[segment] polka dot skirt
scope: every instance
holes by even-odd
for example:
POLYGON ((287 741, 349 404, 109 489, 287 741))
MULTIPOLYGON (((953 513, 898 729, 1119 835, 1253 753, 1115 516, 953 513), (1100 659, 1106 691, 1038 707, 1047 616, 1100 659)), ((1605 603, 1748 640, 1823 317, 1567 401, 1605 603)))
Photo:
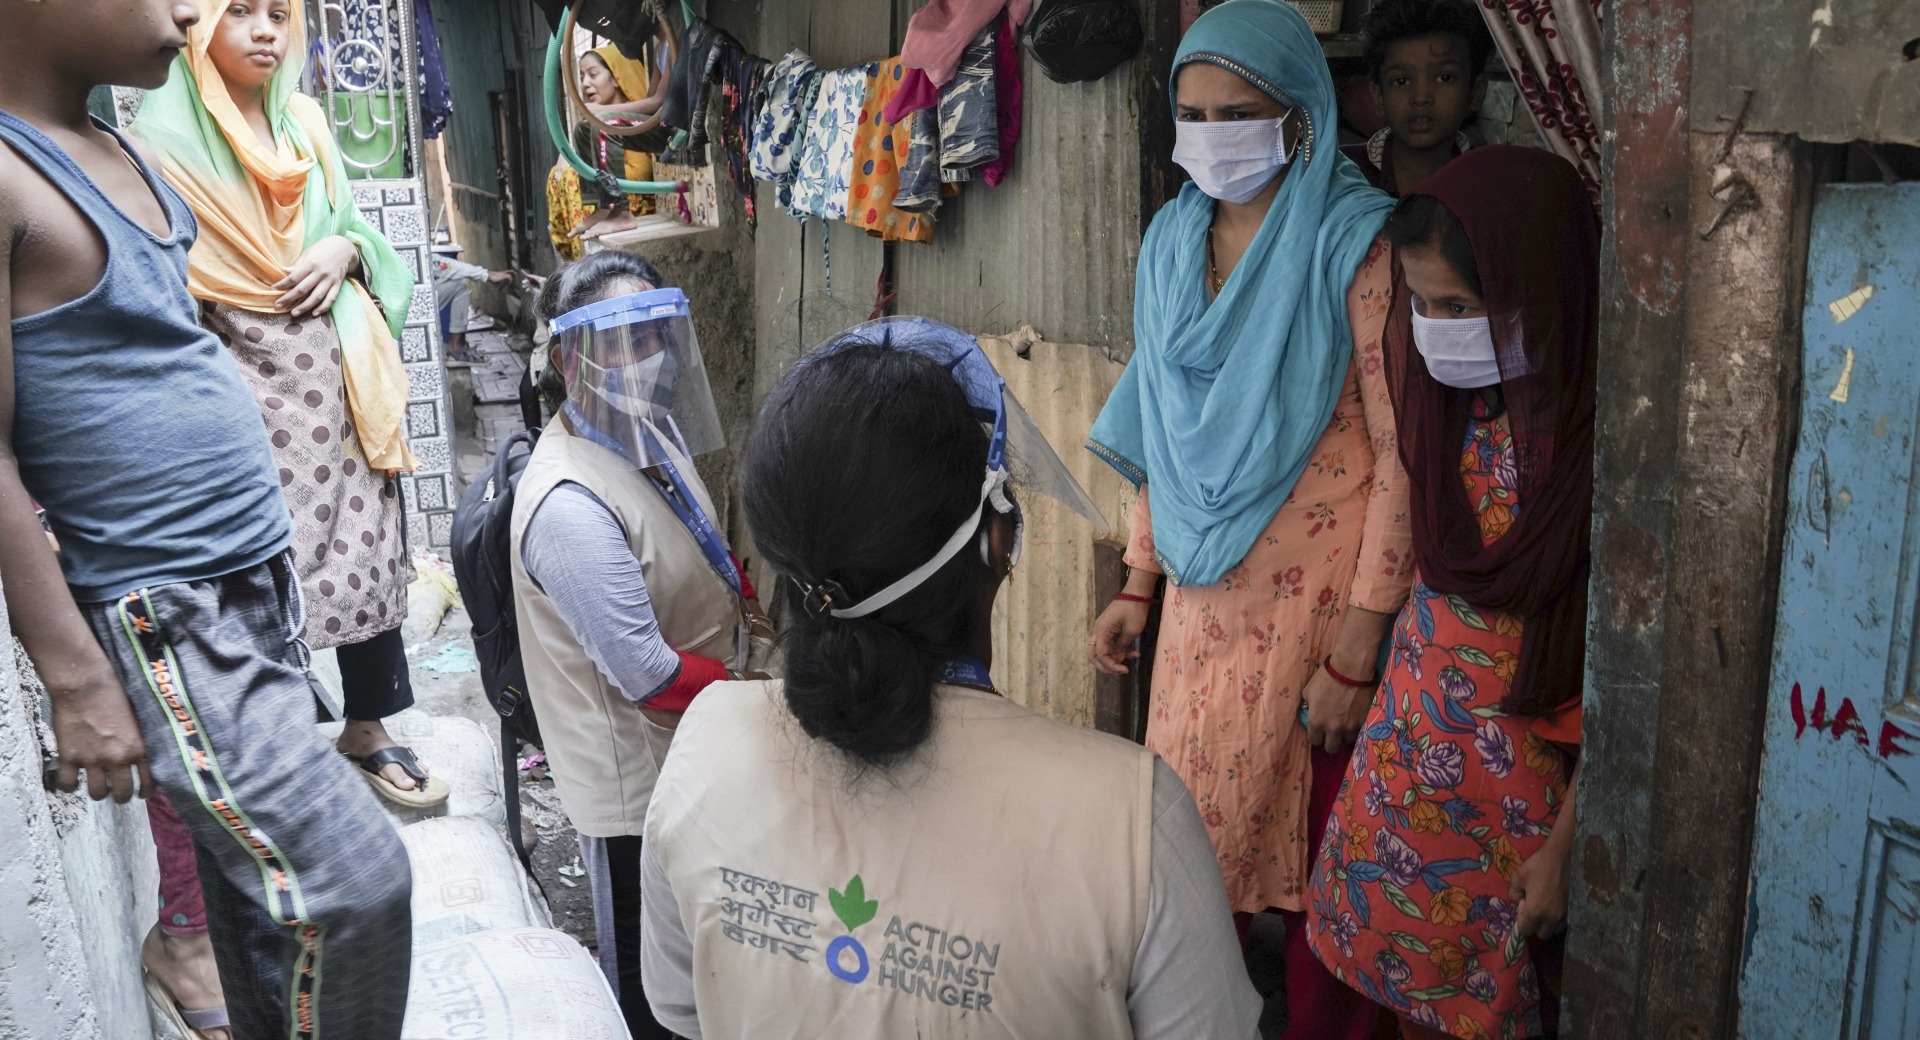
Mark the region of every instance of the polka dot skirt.
POLYGON ((202 321, 232 352, 261 409, 294 525, 293 553, 306 603, 309 643, 315 650, 354 643, 399 626, 405 617, 406 589, 414 574, 402 541, 403 509, 396 482, 369 468, 350 417, 336 332, 326 316, 296 322, 287 315, 259 314, 220 304, 203 305, 202 321))

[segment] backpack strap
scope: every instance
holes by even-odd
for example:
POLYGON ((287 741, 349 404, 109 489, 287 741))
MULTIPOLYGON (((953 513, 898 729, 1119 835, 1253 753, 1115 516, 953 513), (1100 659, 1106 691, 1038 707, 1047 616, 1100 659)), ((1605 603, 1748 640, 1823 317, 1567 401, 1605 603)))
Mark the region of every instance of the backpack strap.
POLYGON ((506 825, 511 844, 530 877, 535 877, 533 865, 522 836, 522 818, 519 791, 516 740, 503 719, 500 728, 501 763, 503 772, 503 790, 506 813, 506 825))

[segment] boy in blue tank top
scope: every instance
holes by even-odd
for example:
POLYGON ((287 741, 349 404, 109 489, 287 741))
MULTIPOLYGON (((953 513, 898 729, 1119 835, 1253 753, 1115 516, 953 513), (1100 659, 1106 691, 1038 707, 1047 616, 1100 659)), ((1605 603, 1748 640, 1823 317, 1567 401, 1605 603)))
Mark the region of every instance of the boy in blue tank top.
POLYGON ((87 93, 98 84, 159 87, 202 9, 195 0, 9 0, 0 4, 0 305, 11 321, 0 333, 0 570, 11 621, 51 694, 60 788, 123 801, 158 784, 192 831, 233 1036, 395 1040, 401 1031, 410 964, 410 871, 406 853, 370 790, 307 721, 313 718, 298 585, 288 559, 289 520, 257 407, 228 352, 199 326, 186 283, 187 254, 197 230, 187 205, 110 130, 87 116, 87 93), (32 501, 45 505, 64 553, 49 553, 32 501))

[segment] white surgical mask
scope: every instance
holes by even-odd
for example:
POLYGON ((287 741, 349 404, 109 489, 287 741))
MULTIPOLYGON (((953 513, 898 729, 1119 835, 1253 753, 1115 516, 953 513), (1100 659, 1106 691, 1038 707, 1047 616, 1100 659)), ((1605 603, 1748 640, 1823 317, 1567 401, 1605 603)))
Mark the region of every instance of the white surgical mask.
POLYGON ((1236 204, 1249 201, 1269 184, 1289 158, 1283 118, 1260 120, 1213 122, 1177 121, 1173 160, 1186 170, 1200 190, 1214 199, 1236 204))
POLYGON ((1414 344, 1425 361, 1429 373, 1439 382, 1459 389, 1475 389, 1493 385, 1501 382, 1501 373, 1488 317, 1445 319, 1427 318, 1416 311, 1411 315, 1414 344))

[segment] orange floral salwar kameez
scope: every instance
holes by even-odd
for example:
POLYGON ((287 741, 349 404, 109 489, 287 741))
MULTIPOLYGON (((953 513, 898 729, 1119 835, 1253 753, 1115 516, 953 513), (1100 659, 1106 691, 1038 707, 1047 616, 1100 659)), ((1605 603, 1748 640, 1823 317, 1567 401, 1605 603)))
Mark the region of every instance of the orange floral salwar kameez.
MULTIPOLYGON (((1411 571, 1405 479, 1399 460, 1381 347, 1391 288, 1391 252, 1377 241, 1352 280, 1347 301, 1353 332, 1353 356, 1336 411, 1297 484, 1243 560, 1213 586, 1168 587, 1153 667, 1147 742, 1190 786, 1212 839, 1233 911, 1302 910, 1311 852, 1306 843, 1310 780, 1309 746, 1299 718, 1305 684, 1331 648, 1349 604, 1388 615, 1399 610, 1408 592, 1411 571)), ((1150 485, 1136 499, 1125 563, 1158 574, 1151 531, 1150 485)))

